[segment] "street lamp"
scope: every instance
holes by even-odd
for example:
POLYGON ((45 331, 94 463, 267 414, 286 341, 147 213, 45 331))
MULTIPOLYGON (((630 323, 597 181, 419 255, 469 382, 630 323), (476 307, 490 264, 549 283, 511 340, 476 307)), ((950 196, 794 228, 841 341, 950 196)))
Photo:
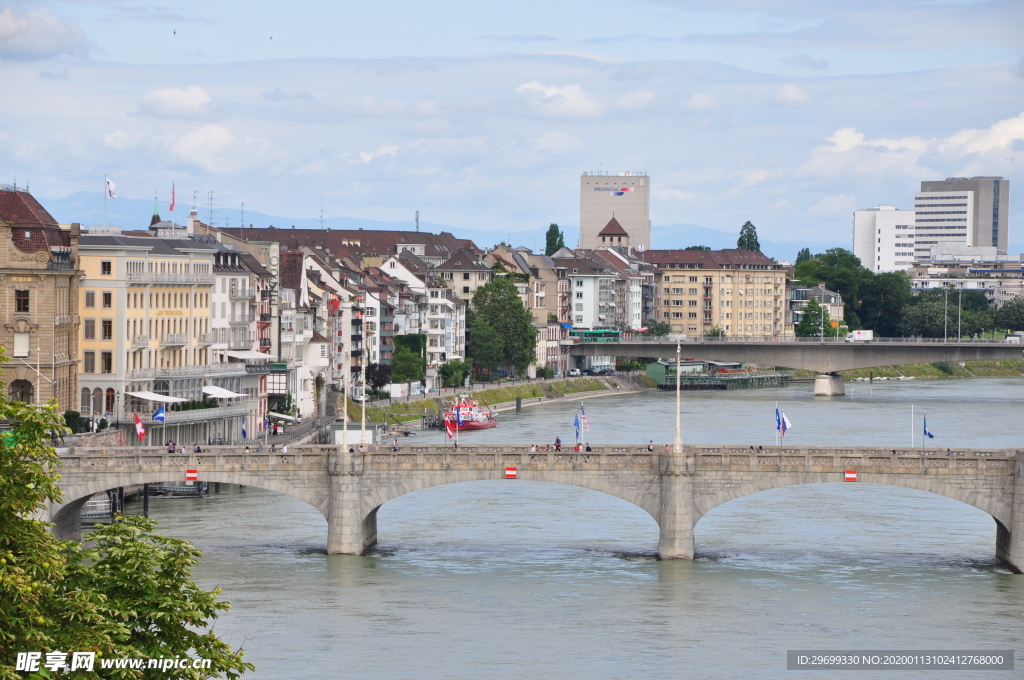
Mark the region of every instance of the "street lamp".
POLYGON ((674 446, 674 453, 681 454, 683 450, 682 446, 681 427, 681 377, 680 373, 681 359, 681 345, 677 339, 676 364, 676 426, 674 446))

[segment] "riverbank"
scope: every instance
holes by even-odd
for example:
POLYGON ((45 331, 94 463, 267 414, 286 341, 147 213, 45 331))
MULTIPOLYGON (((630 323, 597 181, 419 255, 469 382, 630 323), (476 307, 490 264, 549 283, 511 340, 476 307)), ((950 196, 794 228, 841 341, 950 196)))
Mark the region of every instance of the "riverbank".
MULTIPOLYGON (((483 406, 491 407, 496 411, 504 411, 515 408, 515 400, 520 397, 525 405, 565 400, 644 391, 656 386, 647 375, 630 376, 610 376, 571 378, 562 380, 536 381, 481 390, 477 389, 471 393, 474 399, 483 406)), ((453 395, 420 399, 383 405, 383 401, 366 405, 367 422, 388 422, 392 424, 405 424, 438 414, 444 399, 453 395)), ((346 399, 349 419, 355 421, 359 420, 361 415, 361 404, 346 399)))
MULTIPOLYGON (((859 369, 839 372, 848 380, 859 378, 879 377, 952 378, 995 377, 1024 377, 1024 358, 1014 360, 980 361, 959 363, 955 362, 940 362, 877 367, 870 369, 859 369)), ((795 371, 794 378, 812 378, 816 373, 809 371, 795 371)))

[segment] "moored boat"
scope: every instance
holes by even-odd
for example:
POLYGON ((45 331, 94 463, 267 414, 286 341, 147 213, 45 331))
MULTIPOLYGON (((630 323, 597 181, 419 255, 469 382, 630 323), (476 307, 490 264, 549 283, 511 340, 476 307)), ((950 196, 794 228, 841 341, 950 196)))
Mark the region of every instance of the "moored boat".
POLYGON ((479 406, 477 402, 468 396, 460 396, 448 408, 444 414, 444 419, 450 423, 453 430, 475 430, 491 428, 497 425, 497 416, 489 410, 485 410, 479 406))

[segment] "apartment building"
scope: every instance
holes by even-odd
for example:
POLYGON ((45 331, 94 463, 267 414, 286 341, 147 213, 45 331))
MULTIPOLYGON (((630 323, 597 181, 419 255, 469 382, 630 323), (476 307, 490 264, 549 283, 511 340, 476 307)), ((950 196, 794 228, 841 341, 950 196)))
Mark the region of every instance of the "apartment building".
POLYGON ((0 185, 0 242, 7 244, 0 251, 0 320, 0 343, 6 348, 7 362, 2 366, 9 399, 40 405, 56 398, 61 410, 78 409, 79 316, 78 305, 80 272, 78 245, 80 230, 78 223, 61 227, 28 191, 0 185))
MULTIPOLYGON (((916 258, 915 223, 915 211, 899 210, 894 206, 882 206, 854 211, 853 230, 853 252, 860 260, 863 266, 877 273, 910 270, 916 258)), ((922 252, 928 251, 922 243, 922 252)))
POLYGON ((792 272, 790 266, 777 263, 760 253, 737 249, 712 251, 660 250, 644 251, 642 259, 662 274, 658 303, 662 311, 662 320, 669 323, 673 333, 700 334, 717 329, 728 337, 770 336, 779 337, 793 335, 792 325, 786 323, 785 294, 787 275, 792 272))

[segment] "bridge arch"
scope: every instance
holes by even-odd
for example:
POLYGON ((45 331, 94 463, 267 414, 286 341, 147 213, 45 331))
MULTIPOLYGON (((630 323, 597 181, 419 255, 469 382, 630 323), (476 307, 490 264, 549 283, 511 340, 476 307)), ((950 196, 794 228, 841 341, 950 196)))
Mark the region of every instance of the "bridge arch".
MULTIPOLYGON (((876 474, 867 473, 857 482, 885 486, 894 486, 913 489, 951 498, 978 509, 988 514, 996 521, 997 527, 1006 527, 1010 525, 1013 513, 1012 494, 998 493, 965 485, 955 478, 951 479, 935 476, 921 477, 914 475, 876 474)), ((693 519, 694 525, 709 511, 732 500, 770 489, 821 483, 837 483, 836 475, 817 473, 789 473, 776 475, 763 475, 751 478, 741 484, 704 487, 695 491, 693 519)))
MULTIPOLYGON (((134 471, 96 478, 71 484, 59 484, 63 493, 62 503, 50 507, 50 521, 55 524, 54 532, 59 538, 81 540, 80 512, 86 501, 95 494, 115 488, 146 484, 153 484, 167 481, 167 475, 158 472, 134 471)), ((319 484, 308 478, 297 479, 282 475, 268 475, 264 472, 228 471, 202 471, 200 481, 233 484, 260 488, 294 497, 314 507, 326 518, 329 510, 329 495, 326 480, 319 484)))

